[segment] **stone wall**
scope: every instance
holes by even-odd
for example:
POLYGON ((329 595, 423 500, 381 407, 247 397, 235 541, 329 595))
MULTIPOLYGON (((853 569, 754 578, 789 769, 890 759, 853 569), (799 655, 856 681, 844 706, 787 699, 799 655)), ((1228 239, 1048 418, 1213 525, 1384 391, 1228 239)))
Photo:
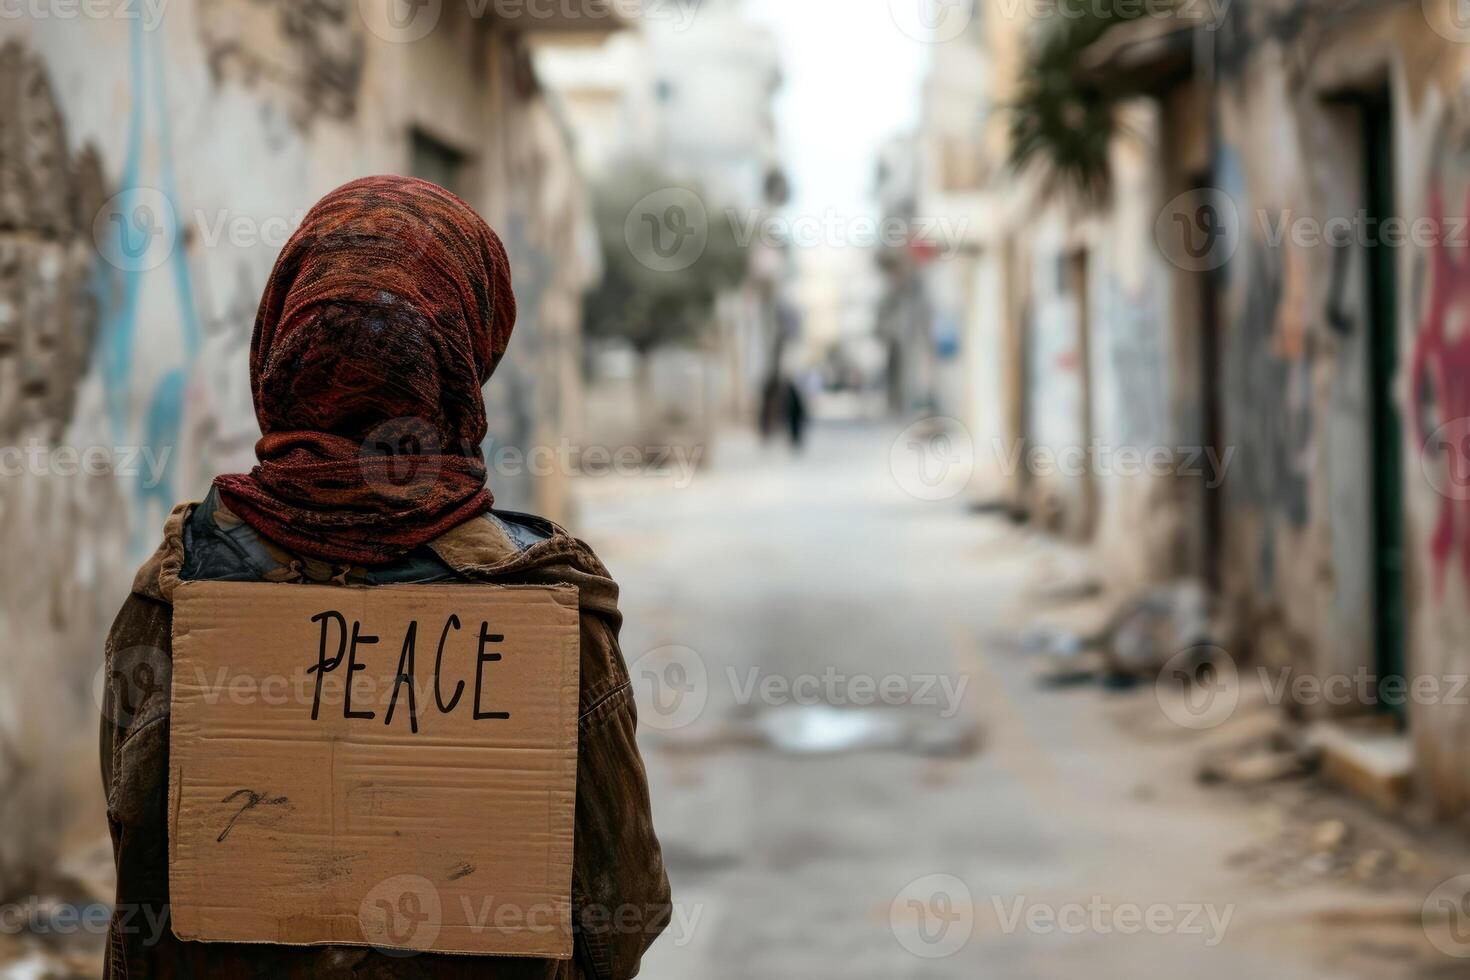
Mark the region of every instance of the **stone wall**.
POLYGON ((509 448, 490 478, 500 505, 565 516, 564 472, 535 476, 517 452, 561 438, 578 406, 577 340, 580 294, 593 272, 582 187, 561 124, 540 90, 521 37, 460 5, 446 5, 431 32, 415 38, 394 25, 362 20, 370 5, 274 0, 177 0, 166 5, 101 5, 110 15, 0 20, 0 442, 6 453, 0 487, 0 536, 8 550, 0 571, 0 672, 0 822, 20 849, 59 847, 77 832, 105 833, 96 781, 94 685, 102 665, 102 638, 140 560, 155 546, 163 519, 176 501, 201 497, 215 473, 251 466, 257 433, 248 390, 248 347, 258 295, 281 245, 319 195, 356 175, 413 171, 423 142, 451 151, 454 184, 505 237, 521 313, 510 354, 487 390, 493 450, 509 448), (11 833, 22 821, 36 831, 31 838, 11 833))

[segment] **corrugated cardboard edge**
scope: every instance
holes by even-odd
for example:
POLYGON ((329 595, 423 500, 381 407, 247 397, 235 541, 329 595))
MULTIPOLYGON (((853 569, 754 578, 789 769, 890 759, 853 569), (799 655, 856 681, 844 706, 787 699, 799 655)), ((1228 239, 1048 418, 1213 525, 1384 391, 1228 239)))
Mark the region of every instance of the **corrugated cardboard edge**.
MULTIPOLYGON (((398 953, 444 955, 489 958, 530 958, 563 961, 573 958, 575 915, 572 896, 575 855, 575 828, 574 824, 573 861, 568 864, 565 891, 572 919, 571 928, 564 937, 565 950, 557 953, 499 953, 438 948, 425 950, 406 946, 388 946, 366 942, 327 941, 308 943, 267 940, 251 941, 239 940, 217 941, 237 945, 286 946, 301 948, 322 948, 336 946, 373 949, 391 949, 398 953)), ((580 589, 571 583, 526 585, 468 581, 462 583, 425 585, 421 587, 451 589, 459 585, 515 591, 545 592, 580 616, 580 589)), ((170 759, 168 779, 168 812, 167 831, 168 876, 170 897, 174 892, 175 828, 182 796, 179 770, 170 759)), ((574 696, 570 701, 570 712, 561 722, 576 749, 572 759, 572 810, 576 812, 576 770, 580 754, 580 697, 574 696)), ((170 597, 175 608, 207 586, 222 584, 216 580, 176 582, 170 597)), ((574 632, 565 656, 569 658, 574 686, 580 692, 580 628, 574 632)), ((169 929, 180 941, 206 943, 214 941, 178 932, 176 917, 169 914, 169 929)), ((296 583, 233 582, 229 584, 275 589, 296 588, 296 583)), ((172 741, 175 687, 171 671, 170 684, 170 745, 172 741)), ((171 643, 178 640, 178 616, 171 617, 171 643)), ((340 587, 365 591, 393 586, 351 586, 340 587)))

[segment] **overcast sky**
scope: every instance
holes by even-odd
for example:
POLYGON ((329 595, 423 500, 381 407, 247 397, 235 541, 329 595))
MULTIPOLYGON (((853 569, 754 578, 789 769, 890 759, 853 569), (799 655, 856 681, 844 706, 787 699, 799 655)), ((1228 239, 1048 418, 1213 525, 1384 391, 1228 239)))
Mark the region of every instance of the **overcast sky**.
POLYGON ((872 191, 877 148, 892 134, 913 127, 918 120, 920 87, 929 59, 929 47, 907 36, 897 25, 890 5, 914 0, 746 0, 750 17, 774 30, 783 55, 784 86, 777 99, 777 118, 782 150, 793 185, 792 211, 805 214, 833 209, 845 215, 873 213, 872 191))

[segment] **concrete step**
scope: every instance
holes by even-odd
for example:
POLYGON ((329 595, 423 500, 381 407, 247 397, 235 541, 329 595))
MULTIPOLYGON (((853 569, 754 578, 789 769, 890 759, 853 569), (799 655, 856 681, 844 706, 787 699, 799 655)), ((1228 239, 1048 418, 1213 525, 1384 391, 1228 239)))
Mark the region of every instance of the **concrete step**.
POLYGON ((1328 780, 1391 813, 1399 813, 1409 800, 1412 790, 1413 752, 1408 736, 1376 721, 1362 723, 1325 720, 1313 724, 1308 734, 1309 744, 1320 751, 1321 772, 1328 780))

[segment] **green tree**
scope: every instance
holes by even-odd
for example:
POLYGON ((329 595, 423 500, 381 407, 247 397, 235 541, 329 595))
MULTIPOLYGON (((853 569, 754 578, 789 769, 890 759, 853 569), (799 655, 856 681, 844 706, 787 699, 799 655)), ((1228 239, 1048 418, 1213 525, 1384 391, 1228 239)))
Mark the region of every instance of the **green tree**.
POLYGON ((644 361, 651 350, 666 344, 694 344, 701 340, 712 321, 716 297, 743 281, 748 267, 748 243, 741 241, 729 213, 708 201, 697 186, 676 181, 646 161, 632 161, 616 168, 612 174, 593 185, 593 208, 604 265, 602 280, 584 299, 584 331, 588 337, 624 339, 644 361), (667 236, 667 246, 681 249, 670 257, 650 250, 659 240, 654 236, 667 236))
POLYGON ((1057 11, 1034 25, 1010 117, 1010 163, 1017 172, 1039 172, 1044 193, 1069 192, 1094 205, 1107 199, 1111 189, 1110 146, 1123 130, 1116 109, 1116 97, 1098 88, 1077 70, 1082 52, 1115 26, 1147 16, 1170 16, 1177 3, 1140 4, 1129 0, 1085 4, 1061 0, 1057 11))

